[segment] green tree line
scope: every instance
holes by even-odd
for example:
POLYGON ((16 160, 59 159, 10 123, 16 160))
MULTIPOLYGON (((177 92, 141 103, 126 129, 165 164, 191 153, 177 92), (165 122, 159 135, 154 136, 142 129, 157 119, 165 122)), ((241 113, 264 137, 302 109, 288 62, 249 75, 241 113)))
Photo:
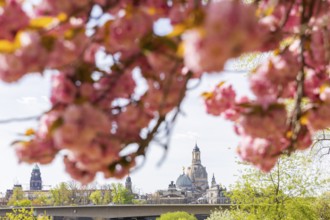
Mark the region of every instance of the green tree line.
POLYGON ((91 204, 96 205, 117 204, 130 204, 134 202, 134 195, 128 190, 120 183, 114 183, 110 185, 103 185, 97 189, 93 187, 78 187, 78 183, 74 182, 63 183, 58 184, 58 185, 47 192, 42 191, 33 193, 28 196, 21 187, 15 187, 11 196, 8 201, 7 206, 14 207, 20 207, 43 206, 57 206, 80 205, 84 205, 91 204))

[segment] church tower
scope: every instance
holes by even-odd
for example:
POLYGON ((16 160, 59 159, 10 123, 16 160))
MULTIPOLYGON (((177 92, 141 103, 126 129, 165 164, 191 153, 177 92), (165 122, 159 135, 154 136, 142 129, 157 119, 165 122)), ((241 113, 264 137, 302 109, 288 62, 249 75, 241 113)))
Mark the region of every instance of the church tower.
POLYGON ((30 190, 42 190, 42 184, 41 173, 39 168, 37 164, 36 164, 33 169, 31 174, 30 183, 30 190))
POLYGON ((187 173, 192 182, 194 187, 198 190, 202 192, 206 192, 206 188, 207 190, 209 188, 208 181, 208 175, 206 169, 201 163, 201 153, 199 148, 196 144, 192 152, 192 162, 191 166, 188 167, 187 173))
POLYGON ((196 144, 193 150, 192 155, 192 164, 201 164, 200 153, 199 147, 196 145, 198 144, 196 144))
POLYGON ((128 174, 128 178, 127 176, 125 183, 125 187, 131 194, 132 192, 132 183, 131 178, 128 174))
POLYGON ((215 187, 216 186, 216 182, 214 174, 213 175, 211 183, 211 187, 215 187))

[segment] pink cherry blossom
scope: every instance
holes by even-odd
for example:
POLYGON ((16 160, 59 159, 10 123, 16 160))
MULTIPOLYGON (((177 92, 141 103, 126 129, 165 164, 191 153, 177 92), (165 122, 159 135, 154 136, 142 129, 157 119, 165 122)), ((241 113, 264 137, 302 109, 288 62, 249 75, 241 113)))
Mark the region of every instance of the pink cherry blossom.
POLYGON ((87 103, 81 105, 71 105, 66 108, 62 115, 63 124, 58 128, 54 132, 54 140, 56 145, 60 148, 76 149, 88 145, 98 135, 102 134, 106 134, 110 132, 111 126, 106 114, 94 107, 87 103))
POLYGON ((305 150, 312 146, 313 142, 312 137, 312 135, 309 130, 306 126, 303 126, 301 130, 298 135, 298 139, 296 144, 295 147, 296 149, 301 150, 305 150))
POLYGON ((58 73, 58 74, 52 76, 52 90, 51 97, 50 99, 53 104, 60 103, 68 104, 73 102, 75 98, 77 91, 76 87, 75 86, 69 78, 67 78, 67 75, 63 73, 58 73))
POLYGON ((128 70, 124 73, 113 73, 109 75, 107 75, 101 78, 93 85, 95 92, 95 99, 96 99, 99 106, 105 109, 108 109, 113 103, 113 101, 121 98, 124 99, 129 99, 132 95, 134 92, 136 87, 136 83, 134 79, 133 80, 132 70, 128 70))
POLYGON ((276 56, 270 58, 269 61, 262 64, 251 74, 250 79, 250 86, 260 103, 267 105, 270 103, 274 102, 277 98, 282 97, 286 98, 289 97, 293 97, 294 93, 292 91, 291 87, 295 81, 297 75, 299 71, 299 64, 297 56, 293 52, 289 51, 285 51, 283 54, 276 56))
POLYGON ((312 101, 319 101, 319 99, 323 100, 324 101, 327 99, 325 94, 321 94, 327 91, 320 91, 324 88, 330 83, 330 79, 327 72, 323 70, 322 69, 318 70, 307 68, 306 67, 305 72, 304 91, 307 97, 312 101))
POLYGON ((199 9, 203 7, 203 5, 200 1, 188 0, 186 1, 173 1, 173 4, 169 11, 168 17, 170 18, 172 26, 173 25, 179 24, 183 22, 184 22, 186 18, 190 16, 194 13, 194 9, 199 8, 199 9))
POLYGON ((154 112, 158 112, 158 114, 163 115, 171 111, 180 101, 180 96, 184 95, 184 84, 183 77, 181 76, 170 75, 167 79, 162 82, 157 82, 149 79, 148 83, 149 89, 141 99, 143 103, 146 112, 154 114, 154 112), (165 89, 166 93, 162 93, 165 89))
POLYGON ((92 83, 89 83, 85 82, 87 83, 82 83, 79 88, 79 95, 84 99, 90 100, 94 100, 96 99, 95 88, 94 88, 92 83))
POLYGON ((222 1, 211 2, 207 9, 204 27, 202 27, 187 31, 184 35, 184 57, 185 65, 191 70, 198 73, 206 71, 207 72, 214 72, 222 70, 226 61, 230 58, 233 58, 245 52, 249 52, 259 50, 263 43, 256 39, 263 38, 258 36, 270 34, 266 31, 260 31, 264 29, 258 26, 258 22, 255 16, 255 7, 251 4, 244 4, 237 1, 222 0, 222 1))
POLYGON ((42 139, 46 139, 52 136, 52 133, 51 133, 56 127, 56 121, 58 124, 61 116, 61 112, 59 111, 53 110, 41 116, 40 121, 38 129, 36 133, 38 134, 36 135, 42 139))
POLYGON ((328 50, 329 50, 328 46, 326 46, 328 41, 330 40, 330 36, 328 35, 327 31, 330 27, 329 22, 329 16, 330 15, 326 14, 316 19, 313 19, 311 22, 313 26, 313 30, 311 35, 310 48, 305 54, 306 60, 306 61, 309 65, 310 66, 315 68, 316 69, 321 68, 327 65, 329 65, 330 57, 328 50))
POLYGON ((58 151, 55 147, 52 139, 48 138, 42 139, 37 137, 37 138, 30 141, 23 141, 15 143, 14 146, 16 153, 17 156, 20 162, 25 162, 30 164, 34 163, 47 164, 51 163, 55 157, 58 151))
POLYGON ((154 116, 147 112, 140 106, 136 106, 130 105, 122 112, 117 116, 115 120, 117 125, 116 134, 119 137, 124 140, 128 142, 133 141, 140 139, 140 134, 142 129, 147 127, 149 123, 153 117, 154 116))
POLYGON ((250 162, 256 166, 260 169, 266 172, 269 172, 276 164, 277 160, 279 156, 279 153, 276 146, 274 146, 272 142, 266 139, 257 138, 253 138, 249 136, 244 136, 246 137, 243 137, 239 145, 238 152, 242 159, 246 161, 250 162))
POLYGON ((47 56, 46 51, 40 44, 40 36, 35 32, 25 32, 20 35, 19 39, 21 43, 20 47, 12 53, 0 53, 0 79, 6 82, 12 82, 16 81, 26 74, 33 72, 42 72, 44 67, 47 60, 47 56))
MULTIPOLYGON (((65 28, 63 31, 68 31, 68 32, 72 31, 74 33, 72 37, 73 38, 69 40, 64 38, 60 38, 54 39, 54 42, 51 42, 51 48, 52 48, 49 54, 48 61, 47 65, 51 68, 60 69, 62 69, 73 64, 77 62, 78 58, 78 57, 82 56, 83 58, 84 54, 84 47, 81 47, 81 44, 85 44, 88 43, 88 39, 86 35, 83 30, 79 28, 77 29, 76 30, 73 26, 71 30, 69 25, 68 29, 65 28)), ((46 36, 51 39, 54 37, 52 36, 46 36)), ((55 34, 57 34, 57 29, 56 31, 54 30, 55 34)), ((63 30, 59 30, 60 32, 63 30)))
POLYGON ((16 36, 17 33, 27 27, 29 23, 29 18, 24 11, 23 12, 22 5, 16 0, 6 0, 6 2, 4 8, 0 9, 0 24, 1 28, 0 33, 0 39, 4 39, 12 41, 16 36))
POLYGON ((325 102, 330 103, 330 90, 329 86, 325 85, 325 87, 324 85, 320 92, 320 99, 325 102))
POLYGON ((275 106, 271 107, 265 111, 261 108, 256 108, 250 113, 246 113, 240 116, 238 120, 238 131, 240 135, 248 135, 255 138, 279 138, 284 136, 288 128, 287 125, 287 114, 286 109, 282 106, 275 106))
POLYGON ((233 89, 232 86, 227 84, 225 85, 219 84, 221 85, 216 86, 214 90, 211 94, 207 94, 205 98, 205 102, 207 110, 207 113, 217 116, 220 115, 232 114, 232 113, 236 114, 235 112, 236 102, 235 104, 236 93, 233 89))
POLYGON ((84 61, 91 63, 93 63, 93 65, 96 61, 96 54, 99 50, 101 46, 99 45, 101 44, 93 43, 92 44, 88 46, 84 52, 84 61))
POLYGON ((160 76, 165 73, 166 74, 175 72, 177 68, 178 64, 176 55, 174 50, 170 48, 158 48, 160 49, 151 52, 149 51, 146 52, 146 57, 149 64, 153 70, 151 71, 156 71, 158 72, 160 76))
POLYGON ((104 25, 103 36, 110 38, 106 41, 108 42, 107 49, 112 52, 114 52, 130 50, 134 51, 138 50, 140 46, 139 44, 141 39, 150 31, 152 27, 152 23, 150 17, 143 12, 137 10, 131 14, 128 14, 123 17, 118 18, 109 24, 104 25))
POLYGON ((78 12, 76 11, 81 12, 84 8, 84 12, 85 12, 87 7, 90 3, 90 1, 88 0, 75 0, 71 1, 59 0, 53 1, 55 0, 42 0, 40 5, 39 3, 35 9, 37 15, 47 15, 56 16, 61 13, 70 14, 78 12))
POLYGON ((80 170, 77 166, 77 161, 73 158, 67 157, 66 155, 63 160, 65 166, 66 172, 68 172, 71 176, 74 179, 78 181, 83 184, 87 184, 93 181, 95 177, 96 173, 95 172, 91 172, 81 169, 80 170))
POLYGON ((121 143, 117 140, 111 137, 101 136, 93 140, 90 145, 73 152, 73 154, 77 161, 77 165, 79 168, 93 172, 101 171, 102 170, 120 159, 119 153, 122 149, 121 143))
POLYGON ((307 116, 308 124, 309 129, 313 132, 330 127, 330 117, 329 113, 330 109, 330 105, 327 103, 322 104, 309 111, 307 116))

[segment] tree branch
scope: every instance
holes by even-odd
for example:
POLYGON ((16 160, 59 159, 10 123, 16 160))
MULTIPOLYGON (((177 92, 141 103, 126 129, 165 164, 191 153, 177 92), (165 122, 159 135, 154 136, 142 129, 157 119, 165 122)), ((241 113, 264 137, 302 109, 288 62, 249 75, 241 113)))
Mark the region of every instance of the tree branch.
POLYGON ((6 124, 10 123, 21 122, 33 120, 37 120, 41 117, 39 115, 37 116, 31 116, 19 118, 14 118, 4 119, 0 119, 0 124, 6 124))

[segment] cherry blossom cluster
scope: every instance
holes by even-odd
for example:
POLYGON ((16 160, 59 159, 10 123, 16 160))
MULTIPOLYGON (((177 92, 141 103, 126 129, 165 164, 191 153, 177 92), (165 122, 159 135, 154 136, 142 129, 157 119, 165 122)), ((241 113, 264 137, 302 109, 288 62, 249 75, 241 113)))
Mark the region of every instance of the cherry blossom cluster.
POLYGON ((174 23, 183 22, 182 12, 188 14, 193 10, 194 4, 183 2, 170 5, 165 1, 96 1, 86 0, 80 1, 46 0, 32 6, 33 10, 25 10, 23 1, 9 0, 4 2, 0 11, 0 22, 3 27, 0 32, 0 79, 11 84, 27 74, 53 72, 50 102, 53 107, 41 116, 38 128, 26 131, 26 139, 15 143, 16 154, 21 162, 46 164, 52 162, 56 155, 61 152, 67 172, 74 178, 84 183, 92 182, 97 172, 102 172, 105 177, 124 177, 134 165, 136 157, 143 156, 149 144, 160 131, 160 127, 167 123, 167 113, 173 110, 178 112, 180 104, 185 94, 187 81, 193 75, 184 68, 181 55, 177 53, 180 42, 179 37, 161 36, 154 32, 153 25, 161 18, 172 17, 174 23), (132 153, 125 153, 125 148, 134 145, 139 147, 132 153), (102 65, 98 63, 107 59, 111 60, 102 65), (138 89, 138 81, 145 83, 138 89))
MULTIPOLYGON (((237 151, 243 160, 250 162, 264 171, 269 171, 274 167, 280 154, 289 154, 296 150, 303 150, 312 146, 312 137, 317 131, 328 128, 330 124, 330 118, 327 112, 330 108, 329 101, 329 86, 330 48, 328 44, 330 37, 330 12, 329 1, 262 1, 258 4, 245 5, 243 7, 254 8, 258 19, 254 27, 265 25, 269 27, 270 33, 274 37, 260 37, 267 40, 257 40, 261 45, 254 44, 254 38, 244 38, 248 46, 252 45, 256 51, 263 51, 265 42, 267 44, 266 48, 272 48, 272 54, 267 61, 263 62, 249 73, 250 88, 253 93, 253 97, 237 97, 235 92, 231 86, 221 83, 211 92, 204 95, 208 113, 222 116, 234 122, 235 132, 242 137, 237 151), (273 39, 272 44, 266 39, 273 39)), ((212 64, 211 55, 207 60, 212 64)), ((211 71, 220 71, 220 69, 214 69, 211 71)), ((244 52, 248 52, 247 48, 244 52)), ((234 53, 231 57, 235 57, 234 53)))
POLYGON ((263 0, 247 3, 237 0, 180 0, 176 1, 162 0, 43 0, 34 4, 28 1, 4 0, 0 2, 0 80, 10 83, 16 82, 26 74, 52 72, 51 108, 40 117, 38 128, 26 131, 26 139, 15 142, 16 152, 20 162, 48 164, 62 151, 67 172, 74 178, 84 183, 92 182, 97 172, 102 172, 105 177, 124 177, 135 165, 137 157, 144 156, 149 145, 163 129, 169 129, 180 110, 180 105, 186 93, 188 79, 199 78, 204 74, 223 71, 226 61, 246 53, 272 51, 273 55, 250 73, 249 80, 254 97, 238 97, 232 86, 222 82, 211 92, 204 94, 207 112, 233 121, 235 130, 242 137, 238 152, 243 159, 254 164, 267 172, 273 167, 281 154, 310 147, 312 133, 330 126, 330 117, 327 113, 330 108, 330 89, 329 70, 330 48, 329 0, 263 0), (168 20, 173 31, 165 36, 155 32, 155 25, 162 19, 168 20), (136 146, 135 151, 124 151, 131 146, 136 146))

